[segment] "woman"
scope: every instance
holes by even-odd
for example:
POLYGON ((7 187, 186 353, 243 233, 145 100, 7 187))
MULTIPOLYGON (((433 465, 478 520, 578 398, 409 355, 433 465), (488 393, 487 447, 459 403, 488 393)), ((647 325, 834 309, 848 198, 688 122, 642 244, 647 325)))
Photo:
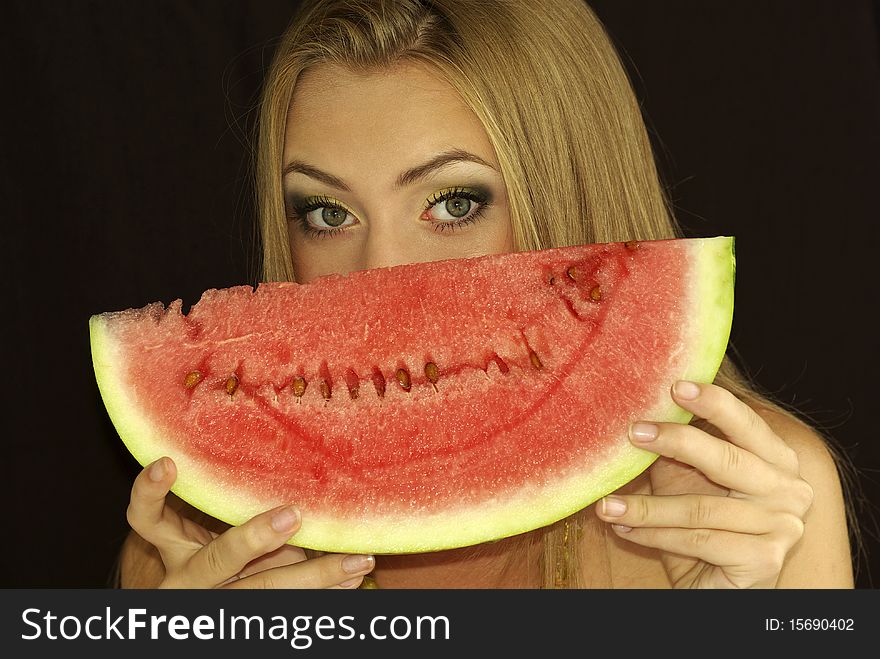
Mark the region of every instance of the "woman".
MULTIPOLYGON (((681 237, 660 185, 639 107, 612 45, 592 12, 578 0, 471 2, 456 0, 330 0, 305 2, 282 39, 266 81, 259 125, 257 176, 265 280, 308 281, 320 275, 403 263, 595 242, 681 237)), ((752 389, 727 358, 713 385, 678 383, 670 395, 696 416, 690 425, 645 422, 632 426, 631 441, 662 455, 649 470, 612 495, 553 526, 483 546, 411 556, 309 556, 292 545, 301 521, 294 506, 269 511, 231 530, 168 495, 177 473, 167 457, 145 469, 134 483, 128 517, 133 529, 120 557, 122 586, 217 587, 358 587, 369 572, 379 587, 849 587, 853 584, 844 499, 834 458, 823 440, 801 421, 752 389)))

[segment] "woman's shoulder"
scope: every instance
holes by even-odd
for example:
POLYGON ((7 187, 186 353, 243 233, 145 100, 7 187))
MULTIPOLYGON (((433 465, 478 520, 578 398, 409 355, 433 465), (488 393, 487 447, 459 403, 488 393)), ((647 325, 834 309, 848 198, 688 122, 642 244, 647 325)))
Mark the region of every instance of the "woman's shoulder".
POLYGON ((760 405, 750 405, 756 413, 797 455, 801 476, 815 489, 816 485, 832 485, 838 481, 838 465, 828 441, 809 425, 792 415, 760 405))
POLYGON ((796 454, 799 476, 812 487, 812 504, 804 519, 804 535, 789 556, 778 583, 778 587, 852 587, 853 575, 847 523, 846 500, 844 487, 851 474, 849 464, 844 455, 818 432, 796 417, 761 406, 752 406, 756 413, 796 454))
POLYGON ((153 588, 157 587, 164 577, 164 569, 157 549, 132 530, 128 534, 122 546, 118 560, 119 565, 117 586, 124 589, 153 588))

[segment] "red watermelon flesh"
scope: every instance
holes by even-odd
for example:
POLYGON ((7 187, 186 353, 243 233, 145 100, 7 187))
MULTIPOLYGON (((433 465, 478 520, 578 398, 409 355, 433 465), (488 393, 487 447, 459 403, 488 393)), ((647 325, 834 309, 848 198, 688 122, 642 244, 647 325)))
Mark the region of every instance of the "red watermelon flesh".
POLYGON ((732 237, 589 245, 392 267, 324 277, 308 284, 272 283, 206 291, 186 316, 181 313, 182 300, 93 316, 90 321, 93 362, 104 403, 121 437, 141 465, 167 454, 179 465, 175 492, 201 510, 234 525, 280 503, 295 503, 303 512, 303 524, 293 543, 327 551, 402 553, 462 546, 525 532, 567 516, 634 478, 657 457, 629 443, 627 426, 638 419, 687 422, 691 416, 672 402, 668 391, 676 379, 712 381, 725 351, 732 319, 734 262, 732 237))

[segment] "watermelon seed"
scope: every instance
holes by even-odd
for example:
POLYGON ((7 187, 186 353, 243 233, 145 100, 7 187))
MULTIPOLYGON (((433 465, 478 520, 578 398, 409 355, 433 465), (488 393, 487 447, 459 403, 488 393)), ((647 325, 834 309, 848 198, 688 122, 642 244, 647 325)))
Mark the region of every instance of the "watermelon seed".
POLYGON ((639 245, 638 241, 632 240, 624 243, 625 247, 630 250, 634 250, 638 248, 640 246, 639 245))
POLYGON ((345 373, 345 380, 350 398, 355 401, 359 396, 359 387, 360 383, 358 375, 350 368, 348 368, 345 373))
POLYGON ((320 390, 323 397, 326 401, 330 400, 332 396, 332 392, 330 386, 327 382, 328 381, 321 379, 320 390))
POLYGON ((573 281, 577 281, 577 276, 580 274, 575 266, 570 266, 566 272, 567 276, 573 281))
POLYGON ((193 371, 188 373, 185 379, 184 384, 186 388, 192 388, 201 381, 202 377, 201 372, 197 371, 193 371))
POLYGON ((237 376, 233 374, 229 377, 225 383, 225 388, 227 393, 231 396, 234 394, 238 387, 239 383, 237 376))
POLYGON ((537 371, 543 368, 543 364, 535 351, 531 347, 523 329, 520 329, 520 334, 528 352, 529 358, 532 365, 537 371))
POLYGON ((494 361, 502 374, 507 375, 510 371, 510 369, 506 362, 496 353, 493 353, 492 361, 494 361))
POLYGON ((409 374, 406 370, 401 368, 397 370, 396 375, 398 381, 401 387, 406 391, 410 391, 411 387, 411 382, 409 374))
POLYGON ((432 384, 436 384, 439 378, 439 372, 438 368, 436 364, 432 362, 428 362, 425 366, 424 372, 427 378, 432 384))
POLYGON ((532 365, 535 369, 539 370, 543 368, 542 362, 538 356, 534 351, 530 350, 529 353, 529 357, 532 365))
POLYGON ((601 291, 599 286, 597 285, 590 291, 590 296, 592 300, 598 302, 601 298, 601 291))
POLYGON ((379 368, 374 366, 373 371, 372 380, 376 389, 377 394, 380 398, 384 397, 386 386, 386 381, 384 377, 379 368))
POLYGON ((302 397, 306 389, 307 384, 303 377, 298 376, 292 380, 292 390, 294 395, 298 398, 302 397))
POLYGON ((555 276, 551 276, 549 280, 549 283, 551 286, 555 284, 555 276))

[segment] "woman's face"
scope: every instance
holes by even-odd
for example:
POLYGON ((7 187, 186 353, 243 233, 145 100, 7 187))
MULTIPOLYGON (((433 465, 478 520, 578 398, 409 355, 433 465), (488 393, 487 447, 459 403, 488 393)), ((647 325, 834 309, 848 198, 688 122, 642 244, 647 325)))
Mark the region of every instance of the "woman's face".
POLYGON ((298 79, 288 115, 283 158, 283 180, 290 246, 298 282, 307 282, 318 276, 407 263, 431 261, 514 251, 506 191, 495 153, 479 120, 462 102, 453 87, 423 67, 407 63, 381 72, 361 74, 327 64, 310 68, 298 79))

